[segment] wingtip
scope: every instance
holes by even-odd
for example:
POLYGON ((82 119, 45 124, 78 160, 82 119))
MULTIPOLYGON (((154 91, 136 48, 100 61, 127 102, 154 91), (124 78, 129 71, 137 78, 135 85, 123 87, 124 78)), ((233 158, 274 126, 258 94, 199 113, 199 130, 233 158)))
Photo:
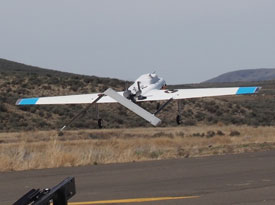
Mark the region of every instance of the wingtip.
POLYGON ((257 93, 263 88, 261 87, 256 87, 255 92, 256 93, 257 93))
POLYGON ((20 103, 22 99, 18 99, 16 102, 16 105, 20 105, 20 103))
POLYGON ((19 99, 17 100, 16 105, 35 105, 39 99, 40 98, 25 98, 23 99, 19 99))
POLYGON ((237 91, 236 95, 252 94, 254 94, 258 92, 259 92, 259 91, 261 87, 239 87, 239 89, 237 91))

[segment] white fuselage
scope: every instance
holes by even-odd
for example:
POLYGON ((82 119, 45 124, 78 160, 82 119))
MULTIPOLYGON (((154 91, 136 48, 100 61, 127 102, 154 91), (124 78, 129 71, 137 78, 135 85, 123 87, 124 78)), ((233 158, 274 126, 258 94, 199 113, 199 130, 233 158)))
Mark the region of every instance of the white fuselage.
POLYGON ((133 95, 137 95, 136 94, 140 95, 144 95, 150 91, 153 90, 159 90, 163 88, 166 84, 166 83, 163 78, 158 77, 155 73, 150 73, 142 75, 127 89, 130 90, 133 95), (140 87, 140 91, 139 89, 140 87))

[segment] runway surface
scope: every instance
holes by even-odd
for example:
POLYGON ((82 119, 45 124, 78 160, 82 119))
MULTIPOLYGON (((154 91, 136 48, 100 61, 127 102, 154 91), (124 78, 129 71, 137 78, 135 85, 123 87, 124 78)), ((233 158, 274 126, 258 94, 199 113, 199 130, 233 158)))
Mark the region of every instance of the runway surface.
POLYGON ((150 204, 154 205, 171 204, 209 204, 213 205, 218 204, 275 204, 275 151, 267 151, 269 152, 247 153, 243 154, 184 159, 154 161, 134 163, 115 164, 68 168, 48 169, 16 172, 0 173, 0 204, 9 205, 32 188, 42 188, 51 187, 57 184, 68 176, 75 176, 77 189, 77 193, 70 201, 72 205, 89 204, 150 204))

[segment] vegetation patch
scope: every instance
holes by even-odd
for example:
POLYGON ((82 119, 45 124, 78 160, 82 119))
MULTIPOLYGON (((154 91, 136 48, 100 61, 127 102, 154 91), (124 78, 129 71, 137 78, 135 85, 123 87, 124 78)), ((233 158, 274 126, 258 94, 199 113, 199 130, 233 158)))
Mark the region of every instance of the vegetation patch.
POLYGON ((123 162, 128 162, 177 158, 199 157, 204 156, 259 151, 269 150, 275 148, 275 127, 269 127, 229 126, 189 126, 191 127, 143 128, 121 129, 85 130, 73 130, 64 132, 62 136, 58 136, 58 131, 36 131, 0 133, 0 171, 6 171, 36 169, 46 168, 79 166, 123 162), (238 137, 231 135, 233 131, 238 131, 238 137), (219 131, 224 135, 218 135, 219 131))
MULTIPOLYGON (((75 116, 86 105, 56 105, 34 106, 15 106, 17 99, 29 97, 50 96, 78 94, 101 92, 110 87, 118 91, 125 90, 125 81, 108 78, 101 78, 94 76, 79 75, 35 67, 0 59, 0 131, 4 132, 60 129, 63 125, 75 116)), ((261 86, 262 88, 259 94, 251 96, 233 96, 197 99, 187 99, 182 101, 182 105, 183 109, 181 114, 182 120, 181 126, 223 125, 275 126, 275 111, 274 107, 275 101, 275 81, 254 82, 220 83, 206 83, 186 85, 170 85, 168 89, 188 88, 223 87, 250 86, 261 86)), ((120 105, 111 104, 106 106, 102 105, 99 106, 100 116, 103 120, 103 128, 150 127, 149 123, 137 116, 120 105)), ((84 115, 70 125, 69 129, 92 129, 97 128, 97 119, 95 107, 91 107, 84 115)), ((176 122, 177 106, 176 102, 171 102, 163 111, 159 113, 159 118, 163 120, 161 126, 177 126, 176 122)), ((157 102, 142 103, 142 106, 151 112, 156 112, 157 102)), ((126 82, 129 86, 132 82, 126 82)), ((206 131, 203 135, 207 135, 206 131)))

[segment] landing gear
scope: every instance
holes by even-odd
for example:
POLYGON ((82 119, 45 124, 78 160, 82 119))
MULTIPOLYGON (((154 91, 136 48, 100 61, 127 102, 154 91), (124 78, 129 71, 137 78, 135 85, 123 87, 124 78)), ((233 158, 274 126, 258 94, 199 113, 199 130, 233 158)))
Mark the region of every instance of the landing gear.
POLYGON ((101 129, 102 129, 102 119, 98 119, 98 128, 101 129))
POLYGON ((101 129, 103 128, 102 124, 102 120, 99 115, 99 111, 98 104, 95 104, 96 110, 96 115, 98 123, 98 128, 101 129))
POLYGON ((181 116, 179 115, 177 115, 176 120, 177 124, 180 125, 182 121, 181 120, 181 116))

